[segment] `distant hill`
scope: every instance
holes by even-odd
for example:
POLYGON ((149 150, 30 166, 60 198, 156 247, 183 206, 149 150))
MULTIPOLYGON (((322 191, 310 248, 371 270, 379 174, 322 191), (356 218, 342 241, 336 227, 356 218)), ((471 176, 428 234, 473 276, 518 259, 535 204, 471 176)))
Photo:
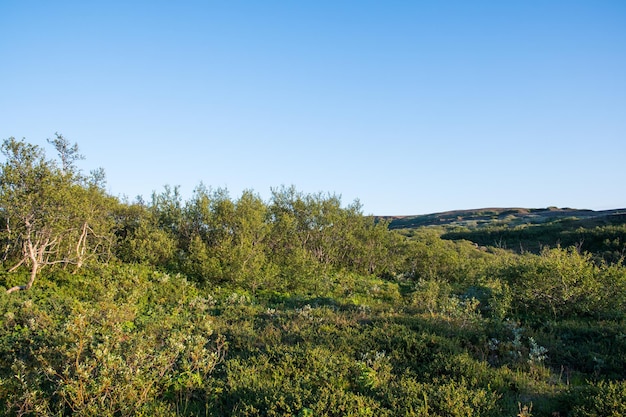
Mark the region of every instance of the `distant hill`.
POLYGON ((549 207, 547 208, 487 208, 449 211, 438 213, 410 216, 381 216, 380 218, 390 221, 389 229, 407 229, 428 226, 445 226, 449 228, 459 227, 471 229, 490 226, 505 226, 512 227, 527 224, 543 224, 566 220, 583 222, 586 228, 594 225, 619 224, 626 223, 626 209, 618 209, 598 211, 583 209, 549 207))
POLYGON ((529 252, 538 253, 543 247, 569 247, 574 246, 579 250, 592 253, 597 259, 612 263, 621 261, 626 258, 626 209, 619 209, 599 211, 564 208, 549 207, 544 209, 506 208, 488 208, 469 210, 461 210, 413 216, 382 217, 390 222, 389 227, 400 231, 408 236, 412 235, 416 229, 427 227, 436 227, 441 231, 441 238, 448 240, 463 240, 470 241, 480 247, 495 247, 520 252, 529 252))

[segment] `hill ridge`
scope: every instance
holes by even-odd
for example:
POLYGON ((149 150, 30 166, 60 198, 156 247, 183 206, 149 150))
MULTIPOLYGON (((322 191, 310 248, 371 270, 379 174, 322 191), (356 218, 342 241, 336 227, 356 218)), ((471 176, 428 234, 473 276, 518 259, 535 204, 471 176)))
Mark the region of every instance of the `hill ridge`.
POLYGON ((412 228, 427 226, 464 226, 475 227, 488 224, 499 223, 513 224, 515 225, 527 223, 544 223, 566 219, 577 220, 593 220, 609 222, 626 222, 626 208, 603 210, 579 209, 566 207, 560 208, 553 206, 543 208, 499 207, 491 207, 472 209, 453 210, 422 215, 390 216, 377 216, 378 219, 389 221, 389 229, 412 228))

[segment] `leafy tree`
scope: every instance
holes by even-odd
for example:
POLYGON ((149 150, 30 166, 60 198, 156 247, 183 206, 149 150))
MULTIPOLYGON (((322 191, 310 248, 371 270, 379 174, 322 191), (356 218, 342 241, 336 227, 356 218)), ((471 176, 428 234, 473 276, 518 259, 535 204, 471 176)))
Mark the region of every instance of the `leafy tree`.
POLYGON ((233 281, 250 287, 254 290, 274 276, 274 269, 266 254, 266 244, 270 229, 267 219, 267 207, 261 199, 251 191, 244 191, 239 199, 235 202, 233 230, 234 234, 232 241, 230 265, 229 271, 233 281))
POLYGON ((153 192, 152 201, 150 208, 155 215, 156 225, 160 228, 170 233, 175 237, 179 237, 181 230, 181 225, 183 218, 183 206, 182 197, 180 193, 179 187, 173 187, 166 185, 163 192, 159 194, 153 192))
POLYGON ((186 253, 185 268, 187 272, 201 280, 222 281, 250 285, 254 290, 264 282, 267 274, 271 274, 272 268, 266 255, 266 242, 269 231, 267 220, 267 207, 261 199, 251 191, 244 191, 241 197, 235 201, 231 200, 226 189, 208 190, 201 184, 194 192, 194 196, 184 209, 184 219, 181 229, 181 246, 186 253))
POLYGON ((73 167, 77 149, 76 145, 67 149, 67 142, 58 134, 56 144, 64 155, 63 167, 59 168, 54 161, 46 159, 44 151, 37 146, 10 138, 4 141, 1 148, 6 160, 0 167, 0 208, 4 225, 2 233, 6 261, 14 261, 9 271, 13 271, 24 265, 31 267, 28 283, 8 288, 7 293, 30 289, 42 267, 54 265, 74 265, 78 269, 91 257, 109 253, 112 241, 107 206, 113 201, 105 195, 104 191, 96 186, 89 186, 73 167))
POLYGON ((192 199, 185 205, 183 213, 184 214, 180 237, 181 241, 181 246, 186 254, 183 264, 183 270, 200 281, 225 281, 223 266, 228 253, 229 241, 232 236, 232 215, 234 208, 226 190, 209 191, 202 183, 194 191, 192 199))
POLYGON ((116 254, 118 258, 125 262, 146 264, 158 267, 166 267, 172 264, 175 254, 177 242, 170 231, 158 227, 157 215, 155 211, 140 202, 127 205, 120 205, 116 212, 116 231, 117 237, 116 254))
POLYGON ((353 271, 365 274, 375 274, 379 276, 385 276, 396 273, 401 263, 401 256, 405 251, 403 238, 395 232, 389 232, 387 221, 377 221, 374 217, 361 215, 360 206, 357 202, 344 211, 344 227, 347 245, 342 250, 342 265, 348 265, 353 271))
POLYGON ((47 139, 48 143, 52 144, 57 151, 61 162, 61 169, 64 174, 75 174, 77 169, 75 165, 76 161, 86 159, 83 155, 79 153, 78 145, 76 143, 71 145, 69 141, 59 133, 55 133, 55 139, 47 139))
POLYGON ((300 281, 307 281, 316 277, 320 271, 327 270, 331 265, 331 250, 324 238, 334 226, 331 220, 332 215, 323 211, 322 207, 325 203, 329 209, 339 200, 333 196, 326 198, 320 194, 314 195, 305 195, 291 186, 272 190, 272 197, 268 208, 268 212, 271 225, 270 239, 268 245, 269 255, 274 263, 279 266, 283 280, 292 286, 296 284, 295 277, 300 281))

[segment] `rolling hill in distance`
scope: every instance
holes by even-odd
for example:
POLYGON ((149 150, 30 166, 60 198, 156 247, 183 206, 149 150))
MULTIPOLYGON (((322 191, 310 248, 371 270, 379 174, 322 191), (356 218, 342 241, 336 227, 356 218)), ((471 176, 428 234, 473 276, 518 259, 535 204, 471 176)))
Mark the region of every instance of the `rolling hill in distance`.
POLYGON ((417 216, 389 216, 380 218, 389 222, 389 228, 394 229, 408 236, 412 236, 424 229, 435 230, 443 240, 466 240, 483 249, 493 248, 510 250, 519 253, 527 252, 540 253, 544 248, 573 247, 580 252, 590 252, 598 261, 611 263, 622 262, 626 257, 626 209, 597 210, 549 207, 545 208, 488 208, 450 211, 417 216))
POLYGON ((390 221, 389 229, 397 229, 414 228, 426 226, 437 226, 474 228, 492 226, 505 226, 512 227, 527 224, 547 224, 557 222, 579 223, 580 227, 588 227, 597 225, 616 224, 626 223, 626 208, 596 211, 587 209, 580 209, 550 207, 546 208, 488 208, 457 210, 421 215, 397 216, 382 216, 378 218, 390 221))

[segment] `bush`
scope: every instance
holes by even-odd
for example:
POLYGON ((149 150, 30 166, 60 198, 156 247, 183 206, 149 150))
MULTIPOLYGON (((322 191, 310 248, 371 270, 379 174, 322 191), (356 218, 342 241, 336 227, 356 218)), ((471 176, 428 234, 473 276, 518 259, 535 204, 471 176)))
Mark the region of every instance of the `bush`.
POLYGON ((601 381, 596 383, 592 383, 585 391, 583 395, 577 395, 578 400, 572 412, 572 417, 620 417, 626 415, 626 381, 601 381))
MULTIPOLYGON (((223 358, 226 346, 222 337, 214 336, 207 305, 194 288, 182 278, 159 275, 150 278, 145 270, 119 269, 116 279, 134 283, 130 287, 111 285, 94 301, 82 302, 75 298, 66 299, 62 292, 51 286, 47 297, 38 300, 40 293, 35 289, 18 297, 4 297, 0 319, 0 354, 4 359, 0 368, 0 402, 5 404, 5 416, 33 413, 41 415, 68 414, 90 416, 172 415, 206 403, 198 400, 204 397, 211 386, 210 374, 223 358)), ((98 278, 92 276, 95 288, 98 278)), ((100 283, 108 278, 101 276, 100 283)))

